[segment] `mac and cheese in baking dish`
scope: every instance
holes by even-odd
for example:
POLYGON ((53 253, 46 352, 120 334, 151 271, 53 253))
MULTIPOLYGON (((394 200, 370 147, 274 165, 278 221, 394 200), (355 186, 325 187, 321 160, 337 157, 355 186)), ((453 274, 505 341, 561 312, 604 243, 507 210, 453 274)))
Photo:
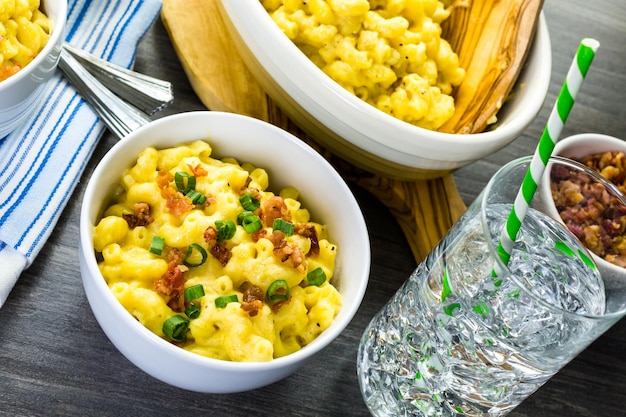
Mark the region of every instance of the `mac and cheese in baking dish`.
POLYGON ((40 0, 0 0, 0 82, 16 73, 33 60, 46 44, 50 36, 51 28, 49 19, 40 9, 40 0))
POLYGON ((233 361, 266 361, 292 353, 312 341, 333 322, 341 307, 342 297, 332 283, 337 247, 329 241, 326 226, 312 221, 306 208, 302 207, 297 190, 288 186, 277 194, 270 191, 267 170, 246 163, 240 164, 234 159, 213 159, 211 146, 204 140, 165 149, 146 148, 139 156, 136 163, 122 175, 119 189, 94 230, 93 238, 100 270, 111 291, 128 312, 152 332, 191 352, 218 359, 233 361))
POLYGON ((459 65, 458 57, 447 41, 441 38, 441 24, 449 15, 449 9, 439 0, 260 0, 276 24, 312 61, 337 83, 366 102, 397 118, 424 128, 436 130, 454 114, 453 88, 461 83, 465 73, 459 65))

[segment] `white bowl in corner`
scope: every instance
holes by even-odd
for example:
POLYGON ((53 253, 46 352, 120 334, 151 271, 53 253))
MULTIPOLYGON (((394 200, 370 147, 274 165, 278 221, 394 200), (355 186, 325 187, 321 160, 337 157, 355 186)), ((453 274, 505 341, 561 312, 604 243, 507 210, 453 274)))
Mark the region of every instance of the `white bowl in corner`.
POLYGON ((63 42, 65 38, 65 30, 68 6, 67 0, 41 0, 41 8, 51 21, 52 29, 50 37, 43 49, 35 58, 22 69, 15 74, 0 82, 0 139, 4 138, 21 124, 31 112, 39 101, 47 82, 55 71, 57 66, 63 42))
MULTIPOLYGON (((582 133, 565 138, 556 143, 553 154, 571 159, 578 160, 592 154, 612 151, 622 151, 626 154, 626 141, 615 137, 596 133, 582 133)), ((537 198, 541 199, 541 209, 547 214, 561 222, 560 216, 553 202, 550 189, 548 170, 544 176, 543 174, 541 184, 538 190, 537 198)), ((590 252, 594 261, 602 275, 606 279, 626 280, 626 269, 613 264, 590 252)))

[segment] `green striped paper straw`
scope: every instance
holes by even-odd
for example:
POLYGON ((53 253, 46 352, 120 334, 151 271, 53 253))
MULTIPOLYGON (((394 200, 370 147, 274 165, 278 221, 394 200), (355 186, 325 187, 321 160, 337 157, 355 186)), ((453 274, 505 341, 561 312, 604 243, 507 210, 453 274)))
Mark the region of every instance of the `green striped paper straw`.
POLYGON ((567 74, 565 81, 539 142, 515 200, 514 205, 505 225, 498 247, 498 255, 505 265, 509 262, 514 242, 521 227, 523 221, 547 164, 561 133, 567 118, 573 106, 575 98, 581 86, 595 55, 599 42, 593 39, 585 38, 581 42, 574 59, 567 74))

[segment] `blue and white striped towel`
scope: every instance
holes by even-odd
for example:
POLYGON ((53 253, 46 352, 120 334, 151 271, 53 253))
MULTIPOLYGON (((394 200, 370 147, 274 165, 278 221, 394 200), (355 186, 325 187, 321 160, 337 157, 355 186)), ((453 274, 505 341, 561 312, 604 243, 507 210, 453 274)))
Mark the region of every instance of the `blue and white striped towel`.
MULTIPOLYGON (((58 72, 47 85, 43 100, 30 118, 18 129, 0 141, 0 306, 2 306, 22 271, 31 264, 48 238, 73 191, 95 147, 105 128, 96 115, 58 72)), ((74 46, 82 48, 119 65, 130 67, 134 59, 136 44, 158 16, 161 6, 161 0, 70 0, 68 6, 68 20, 65 39, 74 46)))

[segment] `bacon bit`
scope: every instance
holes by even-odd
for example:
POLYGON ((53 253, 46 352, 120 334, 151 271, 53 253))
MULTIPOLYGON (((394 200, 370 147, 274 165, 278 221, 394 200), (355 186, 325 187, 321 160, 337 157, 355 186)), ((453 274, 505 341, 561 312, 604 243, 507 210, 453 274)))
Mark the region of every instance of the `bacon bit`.
POLYGON ((168 200, 176 195, 178 192, 172 188, 168 186, 161 188, 161 197, 166 200, 168 200))
POLYGON ((170 261, 168 264, 168 269, 159 280, 154 281, 154 290, 170 298, 167 305, 175 311, 180 312, 184 310, 184 298, 180 296, 183 295, 185 279, 184 281, 183 266, 179 264, 182 262, 183 256, 178 249, 172 248, 168 251, 167 257, 170 261))
POLYGON ((274 196, 263 202, 261 207, 263 212, 263 220, 266 226, 271 227, 275 219, 280 218, 286 221, 291 221, 291 215, 289 211, 283 198, 279 196, 274 196))
POLYGON ((204 233, 204 238, 207 243, 216 242, 217 240, 217 230, 212 226, 208 226, 204 233))
POLYGON ((274 244, 273 252, 275 256, 279 258, 281 262, 287 261, 291 255, 294 250, 288 245, 286 240, 283 239, 274 244))
POLYGON ((266 236, 268 240, 270 240, 274 246, 274 247, 278 247, 286 243, 286 239, 285 235, 282 231, 276 230, 271 233, 270 235, 266 236))
POLYGON ((308 254, 317 256, 320 252, 320 248, 316 230, 314 225, 303 223, 297 223, 294 227, 294 232, 299 235, 310 239, 311 246, 308 254))
POLYGON ((262 308, 264 299, 264 295, 261 288, 255 285, 249 283, 245 283, 241 286, 244 288, 241 306, 242 309, 248 313, 250 317, 256 316, 262 308))
POLYGON ((266 229, 261 229, 255 232, 254 232, 250 235, 252 240, 255 242, 256 242, 260 239, 267 236, 268 233, 266 229))
POLYGON ((194 206, 190 198, 186 197, 181 192, 175 192, 173 189, 169 188, 167 189, 173 191, 167 198, 166 206, 173 215, 181 215, 192 210, 194 206))
POLYGON ((217 242, 211 247, 210 252, 220 263, 223 267, 226 265, 232 256, 231 252, 224 244, 217 242))
POLYGON ((182 266, 183 261, 184 257, 183 253, 178 249, 174 248, 169 248, 169 249, 166 255, 168 262, 173 263, 176 265, 178 265, 182 266))
POLYGON ((161 191, 161 195, 166 201, 166 206, 173 215, 181 215, 192 210, 194 206, 190 198, 187 197, 178 191, 170 187, 170 183, 174 180, 174 176, 168 171, 162 171, 164 170, 158 172, 157 183, 161 191))
POLYGON ((280 259, 281 262, 291 261, 293 267, 297 269, 300 272, 305 272, 306 261, 304 252, 296 246, 289 246, 284 233, 280 231, 273 231, 273 233, 266 237, 271 241, 274 246, 273 252, 276 257, 280 259))
POLYGON ((303 274, 306 270, 306 260, 304 252, 298 247, 294 247, 291 255, 290 256, 290 260, 294 268, 303 274))
POLYGON ((140 226, 146 226, 153 222, 154 220, 150 213, 150 207, 146 202, 134 203, 134 214, 122 214, 122 216, 126 221, 131 229, 140 226))
POLYGON ((159 170, 157 176, 157 180, 156 180, 158 187, 162 190, 166 188, 169 188, 171 182, 174 181, 174 176, 169 171, 165 170, 159 170))
POLYGON ((245 301, 241 303, 241 308, 246 312, 247 312, 250 317, 253 317, 257 315, 262 308, 264 303, 260 300, 252 300, 250 301, 245 301))
POLYGON ((208 175, 208 171, 198 163, 196 166, 192 166, 191 164, 187 164, 191 172, 195 177, 199 177, 206 176, 208 175))
POLYGON ((205 229, 204 236, 205 241, 209 244, 210 248, 210 253, 219 261, 222 266, 226 265, 232 256, 231 251, 223 244, 217 241, 217 230, 213 226, 209 226, 205 229))

